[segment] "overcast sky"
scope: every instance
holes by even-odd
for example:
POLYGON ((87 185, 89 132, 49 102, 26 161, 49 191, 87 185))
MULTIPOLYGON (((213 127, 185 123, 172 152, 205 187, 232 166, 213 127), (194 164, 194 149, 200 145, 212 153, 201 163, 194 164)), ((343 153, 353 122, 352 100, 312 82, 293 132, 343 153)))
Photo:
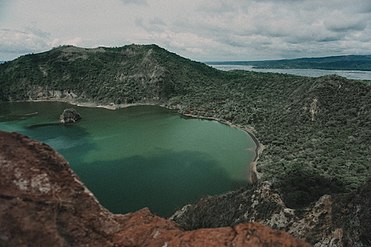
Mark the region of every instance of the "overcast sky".
POLYGON ((111 46, 121 46, 132 43, 141 44, 156 44, 185 57, 200 61, 231 60, 254 60, 350 54, 371 54, 371 0, 168 0, 65 0, 61 1, 43 0, 0 0, 0 60, 9 60, 28 53, 45 51, 59 45, 68 44, 84 47, 111 46))

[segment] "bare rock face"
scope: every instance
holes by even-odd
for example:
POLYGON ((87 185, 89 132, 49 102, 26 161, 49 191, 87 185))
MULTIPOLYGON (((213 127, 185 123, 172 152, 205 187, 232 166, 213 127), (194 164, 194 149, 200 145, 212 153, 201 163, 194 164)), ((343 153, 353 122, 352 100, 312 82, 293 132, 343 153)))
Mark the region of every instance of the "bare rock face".
POLYGON ((61 115, 60 116, 60 122, 66 124, 70 123, 74 123, 80 120, 81 118, 80 114, 74 109, 72 108, 68 108, 70 109, 65 109, 61 115))
POLYGON ((317 247, 328 246, 337 247, 356 246, 360 247, 365 246, 371 246, 371 179, 368 182, 356 191, 348 194, 331 195, 324 195, 316 202, 312 204, 306 209, 298 210, 287 208, 280 196, 271 186, 270 182, 263 182, 256 185, 249 189, 244 189, 202 199, 197 203, 193 205, 188 205, 174 214, 171 219, 187 230, 193 230, 205 227, 215 227, 232 226, 246 222, 258 222, 276 229, 288 232, 298 238, 303 239, 317 247))
POLYGON ((0 246, 73 246, 94 243, 101 246, 112 246, 109 236, 120 229, 120 225, 107 210, 103 209, 92 195, 71 170, 67 162, 47 145, 38 143, 18 134, 8 134, 0 131, 0 173, 2 177, 0 181, 0 246))
POLYGON ((248 222, 255 221, 282 229, 295 217, 293 210, 287 209, 279 194, 273 191, 269 182, 264 182, 250 189, 243 189, 226 193, 221 195, 204 198, 194 205, 188 205, 170 217, 184 228, 188 230, 192 230, 205 227, 215 227, 235 225, 242 222, 248 222))
POLYGON ((201 229, 193 231, 184 231, 175 222, 155 216, 147 209, 143 209, 136 212, 123 215, 115 215, 103 208, 87 188, 83 185, 64 159, 47 145, 39 143, 19 134, 0 132, 0 246, 310 246, 303 241, 294 239, 287 233, 275 230, 257 223, 241 224, 231 227, 201 229))

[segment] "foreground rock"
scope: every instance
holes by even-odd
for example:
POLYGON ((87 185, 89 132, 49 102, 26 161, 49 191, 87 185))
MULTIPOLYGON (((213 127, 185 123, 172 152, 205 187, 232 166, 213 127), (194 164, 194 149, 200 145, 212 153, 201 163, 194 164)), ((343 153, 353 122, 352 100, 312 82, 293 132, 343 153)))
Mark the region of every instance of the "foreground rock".
POLYGON ((315 246, 330 246, 337 247, 356 246, 360 247, 365 246, 371 246, 371 180, 355 191, 347 194, 337 195, 324 195, 316 202, 304 209, 298 210, 287 208, 281 197, 277 192, 273 190, 271 184, 267 182, 263 182, 249 189, 243 189, 222 195, 205 198, 201 200, 195 205, 187 205, 181 210, 175 213, 171 218, 185 229, 192 230, 207 227, 213 227, 232 226, 246 222, 258 222, 269 226, 273 228, 285 231, 300 239, 304 239, 315 246))
POLYGON ((47 145, 39 143, 19 134, 0 132, 0 172, 1 176, 0 185, 0 246, 310 246, 302 241, 295 239, 286 233, 274 230, 257 223, 240 224, 233 227, 227 227, 211 229, 201 229, 193 231, 184 231, 173 222, 154 215, 147 209, 123 215, 114 215, 102 207, 95 198, 72 171, 67 162, 47 145))
POLYGON ((74 109, 72 108, 68 108, 70 109, 65 109, 61 115, 60 116, 60 122, 65 124, 70 123, 74 123, 80 120, 81 118, 80 114, 74 109))

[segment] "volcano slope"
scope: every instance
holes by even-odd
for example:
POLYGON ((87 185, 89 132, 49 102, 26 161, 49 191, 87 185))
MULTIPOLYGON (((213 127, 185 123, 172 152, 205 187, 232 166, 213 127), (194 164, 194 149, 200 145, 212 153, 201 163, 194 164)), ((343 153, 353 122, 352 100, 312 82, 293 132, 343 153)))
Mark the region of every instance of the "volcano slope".
POLYGON ((175 109, 180 113, 220 119, 250 130, 257 138, 264 149, 257 163, 257 169, 261 181, 268 180, 279 194, 287 207, 301 211, 314 203, 325 194, 337 194, 355 191, 366 182, 371 172, 371 85, 367 82, 351 80, 332 75, 316 78, 312 78, 280 74, 233 71, 227 72, 214 69, 204 64, 188 60, 155 45, 131 45, 117 48, 102 48, 88 49, 69 46, 62 46, 43 53, 23 56, 15 60, 0 65, 0 101, 35 100, 59 100, 74 103, 93 103, 114 106, 124 106, 130 104, 156 104, 175 109))

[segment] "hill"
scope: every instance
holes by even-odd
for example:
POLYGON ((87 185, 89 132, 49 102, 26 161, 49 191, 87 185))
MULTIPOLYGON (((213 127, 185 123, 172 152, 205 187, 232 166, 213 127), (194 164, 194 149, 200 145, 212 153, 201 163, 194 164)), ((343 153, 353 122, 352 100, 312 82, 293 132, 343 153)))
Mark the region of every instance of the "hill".
POLYGON ((187 60, 169 52, 155 45, 143 46, 131 45, 119 48, 105 48, 87 49, 70 46, 59 47, 47 52, 31 55, 27 55, 1 65, 0 72, 2 87, 0 96, 2 100, 23 100, 44 97, 57 97, 62 94, 78 95, 78 100, 83 100, 100 102, 131 103, 141 101, 156 102, 168 99, 175 91, 182 92, 183 88, 180 88, 188 83, 183 79, 196 78, 203 70, 207 73, 216 73, 205 65, 187 60), (178 83, 174 83, 176 79, 178 83))
POLYGON ((255 67, 253 68, 270 69, 312 69, 335 70, 356 70, 371 71, 371 55, 348 55, 346 56, 332 56, 328 57, 308 58, 287 59, 279 60, 250 61, 240 61, 218 62, 208 62, 208 64, 213 65, 247 65, 255 67))
POLYGON ((365 182, 371 173, 371 86, 363 82, 351 80, 336 76, 328 76, 317 78, 311 78, 289 75, 240 71, 225 72, 214 69, 204 64, 188 60, 155 45, 130 45, 125 47, 88 49, 69 46, 59 47, 43 53, 23 56, 15 60, 0 65, 0 101, 31 100, 64 100, 70 102, 90 102, 106 104, 120 104, 145 103, 160 104, 177 110, 181 113, 216 118, 233 123, 243 128, 252 129, 260 142, 266 147, 259 160, 257 167, 263 178, 272 181, 275 188, 281 192, 287 206, 295 208, 301 208, 316 200, 325 193, 338 193, 353 190, 365 182))

